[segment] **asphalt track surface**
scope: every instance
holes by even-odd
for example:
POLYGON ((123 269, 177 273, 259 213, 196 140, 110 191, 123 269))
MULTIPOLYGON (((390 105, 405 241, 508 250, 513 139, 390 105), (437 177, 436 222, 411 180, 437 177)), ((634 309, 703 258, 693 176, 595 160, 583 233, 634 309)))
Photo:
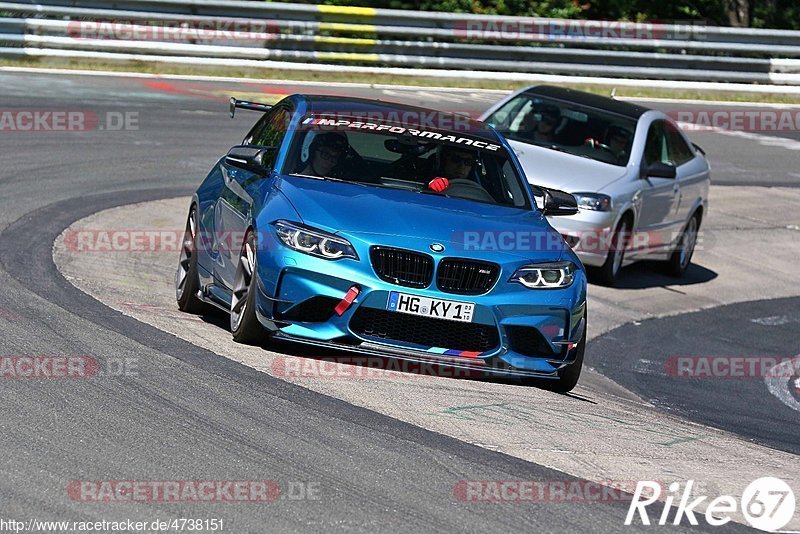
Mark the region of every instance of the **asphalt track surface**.
MULTIPOLYGON (((769 363, 792 359, 798 356, 797 332, 800 325, 800 299, 791 298, 733 304, 709 310, 625 325, 592 342, 588 351, 588 359, 595 369, 649 401, 679 416, 733 432, 761 444, 800 455, 798 432, 800 413, 771 395, 763 396, 765 373, 758 362, 761 358, 769 363), (735 376, 712 376, 711 357, 728 357, 748 357, 741 364, 745 376, 738 376, 726 365, 718 374, 735 376), (678 363, 678 358, 687 358, 682 376, 678 363), (700 367, 698 361, 709 361, 708 367, 700 367), (690 371, 699 375, 690 379, 685 378, 690 371), (749 371, 751 362, 755 371, 749 371)), ((796 400, 800 393, 800 373, 795 362, 793 374, 787 377, 789 395, 796 400)))
MULTIPOLYGON (((92 519, 178 517, 221 517, 234 532, 322 530, 514 530, 619 532, 628 504, 531 504, 463 503, 453 496, 453 485, 464 479, 571 480, 563 473, 434 433, 253 371, 105 307, 64 280, 53 265, 51 253, 54 238, 72 222, 106 208, 190 193, 220 154, 244 135, 252 121, 227 121, 224 96, 276 90, 222 84, 154 83, 139 79, 0 74, 3 109, 88 109, 102 117, 122 111, 138 113, 138 130, 98 130, 76 134, 37 132, 3 133, 0 143, 0 263, 0 354, 89 354, 108 361, 134 357, 140 362, 137 376, 89 380, 5 380, 0 389, 3 401, 0 472, 0 512, 4 517, 92 519), (267 505, 242 504, 86 503, 70 500, 65 488, 71 480, 120 479, 183 479, 190 473, 194 479, 273 479, 283 488, 306 481, 320 482, 320 499, 282 499, 267 505)), ((731 395, 726 386, 678 389, 630 375, 632 344, 669 346, 663 357, 684 349, 667 336, 662 321, 692 321, 686 316, 621 327, 590 346, 590 363, 623 385, 691 418, 797 454, 796 413, 765 405, 777 418, 761 422, 757 413, 738 419, 721 409, 702 410, 731 395), (640 328, 638 337, 623 329, 640 328)), ((796 185, 796 158, 782 146, 759 145, 752 153, 731 150, 725 136, 702 132, 692 136, 707 150, 722 183, 737 185, 796 185)), ((737 328, 724 313, 737 317, 735 309, 702 312, 705 328, 697 337, 726 337, 734 347, 746 341, 761 354, 795 355, 798 351, 791 324, 760 339, 737 328)), ((414 93, 404 98, 419 104, 467 111, 475 102, 468 98, 446 102, 447 95, 414 93)), ((765 303, 770 315, 796 316, 796 299, 765 303)), ((742 388, 736 401, 747 408, 748 389, 742 388)), ((375 90, 356 91, 370 97, 375 90)))

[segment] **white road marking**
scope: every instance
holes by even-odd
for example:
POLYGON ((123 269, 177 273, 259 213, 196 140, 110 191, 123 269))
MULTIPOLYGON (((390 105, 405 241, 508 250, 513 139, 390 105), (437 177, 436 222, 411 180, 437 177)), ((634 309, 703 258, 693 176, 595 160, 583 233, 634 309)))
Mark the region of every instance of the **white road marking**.
POLYGON ((781 315, 777 316, 772 316, 756 318, 751 320, 751 322, 767 326, 779 326, 787 324, 791 322, 795 322, 797 321, 786 315, 781 315))
MULTIPOLYGON (((792 360, 786 360, 775 366, 766 373, 765 382, 769 391, 783 403, 790 408, 796 411, 800 412, 800 403, 793 395, 790 389, 790 384, 795 376, 800 375, 800 354, 792 360)), ((796 387, 800 387, 800 377, 792 384, 796 387)))
MULTIPOLYGON (((127 78, 161 79, 187 81, 226 82, 259 85, 297 85, 320 86, 323 82, 318 81, 290 80, 259 78, 248 78, 206 75, 192 75, 164 74, 116 71, 70 69, 0 66, 0 72, 78 76, 112 77, 127 78)), ((509 94, 510 90, 448 87, 360 83, 356 82, 324 82, 325 86, 339 87, 409 90, 445 91, 449 93, 466 93, 471 96, 478 95, 492 95, 501 96, 509 94)))
MULTIPOLYGON (((713 127, 708 127, 703 125, 700 130, 704 132, 711 131, 717 134, 733 137, 743 138, 754 141, 763 146, 769 146, 783 148, 790 150, 800 150, 800 141, 782 137, 763 135, 750 132, 728 130, 723 128, 713 127)), ((698 125, 694 123, 678 122, 680 128, 690 131, 698 131, 698 125)))
POLYGON ((797 109, 800 104, 761 102, 725 101, 694 99, 663 98, 659 97, 641 97, 615 96, 616 100, 633 102, 652 103, 673 103, 688 104, 706 106, 747 107, 781 109, 797 109))

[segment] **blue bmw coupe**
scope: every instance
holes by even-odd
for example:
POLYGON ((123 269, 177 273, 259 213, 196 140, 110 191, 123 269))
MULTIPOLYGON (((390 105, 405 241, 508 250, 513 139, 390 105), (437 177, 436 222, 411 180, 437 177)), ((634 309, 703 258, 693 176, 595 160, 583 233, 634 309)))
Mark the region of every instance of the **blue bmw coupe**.
POLYGON ((236 342, 259 344, 279 339, 335 349, 471 370, 490 376, 514 375, 524 382, 563 392, 574 389, 580 375, 586 340, 586 277, 583 265, 544 216, 576 214, 575 198, 558 190, 542 189, 544 204, 540 210, 519 163, 505 139, 487 125, 457 115, 386 102, 329 96, 291 95, 273 106, 231 99, 231 116, 238 107, 263 113, 246 137, 216 164, 191 199, 175 284, 178 304, 182 311, 200 313, 212 305, 230 314, 231 331, 236 342))

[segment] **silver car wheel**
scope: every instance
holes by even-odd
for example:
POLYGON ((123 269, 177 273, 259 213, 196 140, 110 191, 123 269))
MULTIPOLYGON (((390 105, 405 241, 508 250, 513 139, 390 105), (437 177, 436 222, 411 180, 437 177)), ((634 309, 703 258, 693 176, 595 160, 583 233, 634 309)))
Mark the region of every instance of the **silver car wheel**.
POLYGON ((255 264, 255 257, 252 243, 249 239, 245 244, 239 259, 239 268, 237 269, 231 303, 231 316, 232 330, 238 330, 239 326, 247 308, 247 302, 248 294, 251 289, 255 264))
POLYGON ((697 221, 696 217, 692 217, 682 237, 680 247, 680 265, 683 270, 687 267, 691 260, 697 239, 697 221))
POLYGON ((175 284, 176 288, 176 296, 179 301, 182 298, 190 269, 195 246, 196 232, 194 217, 194 211, 192 211, 189 216, 183 238, 180 255, 175 284))
POLYGON ((613 261, 612 271, 615 277, 621 267, 624 258, 625 236, 627 230, 627 226, 621 226, 619 231, 616 233, 615 238, 613 254, 615 255, 613 261))

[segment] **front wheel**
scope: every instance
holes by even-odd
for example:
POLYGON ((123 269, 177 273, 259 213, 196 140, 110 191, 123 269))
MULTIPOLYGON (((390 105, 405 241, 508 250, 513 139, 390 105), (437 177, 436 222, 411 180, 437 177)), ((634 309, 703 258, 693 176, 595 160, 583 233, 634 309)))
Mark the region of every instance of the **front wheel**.
POLYGON ((256 315, 257 269, 257 246, 255 234, 251 231, 246 238, 241 252, 235 277, 232 295, 230 318, 230 325, 234 341, 245 344, 254 345, 260 344, 265 340, 266 334, 256 315))
POLYGON ((575 358, 573 362, 557 371, 557 379, 522 378, 521 380, 524 385, 533 386, 558 393, 567 393, 573 390, 576 386, 580 377, 582 370, 587 339, 587 323, 585 317, 582 339, 574 349, 576 352, 575 358))
POLYGON ((680 238, 677 248, 674 250, 667 263, 668 273, 675 277, 682 277, 685 273, 691 263, 692 258, 696 245, 699 227, 699 217, 696 213, 688 222, 680 238))
POLYGON ((616 283, 619 271, 623 263, 625 251, 628 245, 630 230, 630 226, 628 222, 623 220, 618 226, 611 240, 610 248, 606 259, 603 265, 597 270, 596 275, 597 281, 603 285, 611 287, 616 283))

